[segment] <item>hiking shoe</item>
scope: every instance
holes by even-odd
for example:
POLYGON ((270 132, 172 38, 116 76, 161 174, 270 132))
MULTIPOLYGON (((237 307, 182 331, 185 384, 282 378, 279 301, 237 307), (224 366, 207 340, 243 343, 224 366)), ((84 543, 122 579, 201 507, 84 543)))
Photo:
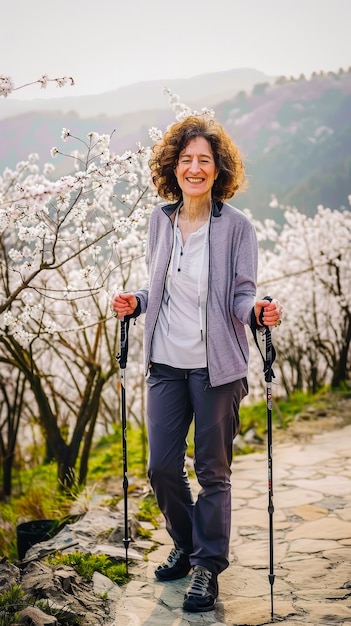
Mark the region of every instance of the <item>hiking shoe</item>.
POLYGON ((216 599, 218 595, 218 590, 217 575, 208 570, 207 568, 197 565, 194 569, 192 575, 191 580, 184 597, 183 610, 190 612, 201 612, 213 610, 215 606, 216 599))
POLYGON ((178 548, 174 547, 171 551, 168 557, 165 562, 159 565, 155 571, 155 575, 159 580, 164 581, 176 580, 185 577, 189 572, 191 568, 189 557, 184 551, 178 548))

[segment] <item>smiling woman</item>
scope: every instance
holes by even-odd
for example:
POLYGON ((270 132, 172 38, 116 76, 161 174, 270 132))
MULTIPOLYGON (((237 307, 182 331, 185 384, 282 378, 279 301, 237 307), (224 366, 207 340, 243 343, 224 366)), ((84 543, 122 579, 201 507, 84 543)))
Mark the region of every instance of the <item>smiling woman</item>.
MULTIPOLYGON (((186 120, 172 125, 171 129, 165 133, 161 143, 154 145, 153 155, 149 163, 153 181, 157 187, 159 195, 166 200, 175 201, 180 200, 183 196, 183 192, 179 182, 177 173, 180 172, 180 166, 188 166, 196 155, 196 165, 214 165, 215 171, 210 196, 215 200, 223 201, 232 197, 239 189, 244 190, 247 184, 242 156, 239 149, 222 127, 214 120, 199 116, 189 116, 186 120), (196 142, 190 147, 192 141, 196 142), (201 155, 201 163, 198 161, 201 155), (208 163, 204 163, 205 159, 208 163)), ((194 174, 191 168, 189 174, 194 174)))
POLYGON ((167 560, 156 569, 155 574, 161 582, 185 577, 193 567, 192 577, 184 598, 183 608, 187 611, 200 612, 214 609, 218 593, 217 577, 228 566, 229 536, 231 524, 231 467, 234 439, 239 427, 239 404, 247 393, 248 343, 244 325, 249 325, 255 331, 260 325, 260 314, 266 326, 273 326, 281 316, 281 307, 277 301, 256 301, 257 241, 254 226, 245 215, 225 202, 245 185, 245 171, 239 150, 218 122, 202 115, 192 115, 173 125, 155 146, 149 163, 152 179, 160 196, 171 203, 158 205, 151 214, 146 258, 149 272, 149 284, 135 293, 120 293, 112 299, 112 306, 119 316, 137 316, 145 311, 144 341, 148 394, 149 477, 174 546, 167 560), (201 489, 197 498, 193 497, 185 468, 186 438, 193 419, 194 426, 195 470, 201 489))

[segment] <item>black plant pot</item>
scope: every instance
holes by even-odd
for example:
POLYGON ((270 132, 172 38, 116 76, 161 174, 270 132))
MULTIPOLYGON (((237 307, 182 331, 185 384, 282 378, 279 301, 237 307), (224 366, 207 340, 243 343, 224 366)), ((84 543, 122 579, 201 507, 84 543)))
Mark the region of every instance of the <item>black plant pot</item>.
POLYGON ((43 541, 46 541, 52 538, 60 530, 60 524, 58 520, 52 520, 44 519, 42 520, 35 520, 24 523, 17 526, 17 544, 18 556, 20 560, 24 559, 27 550, 34 545, 43 541))

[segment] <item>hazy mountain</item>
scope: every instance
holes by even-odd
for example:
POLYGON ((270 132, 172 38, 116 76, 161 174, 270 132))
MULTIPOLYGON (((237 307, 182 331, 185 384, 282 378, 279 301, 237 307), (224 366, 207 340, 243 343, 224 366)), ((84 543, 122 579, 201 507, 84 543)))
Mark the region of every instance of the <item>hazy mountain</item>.
POLYGON ((18 100, 12 95, 6 99, 2 98, 0 102, 0 119, 30 112, 60 112, 65 114, 69 112, 75 112, 81 117, 94 117, 102 115, 114 117, 127 113, 148 110, 166 109, 168 105, 168 101, 163 93, 165 87, 169 88, 172 92, 179 95, 182 101, 194 107, 209 107, 230 97, 242 90, 250 90, 256 83, 266 81, 272 82, 274 78, 254 69, 244 68, 222 72, 206 74, 187 79, 150 81, 138 83, 122 87, 102 94, 74 97, 74 87, 65 87, 62 92, 64 97, 49 99, 38 98, 33 100, 18 100))
POLYGON ((276 194, 280 202, 296 206, 308 214, 314 213, 319 204, 333 208, 350 208, 348 197, 351 193, 351 67, 347 72, 316 74, 309 80, 280 80, 274 86, 258 84, 251 95, 241 94, 217 107, 216 114, 245 153, 251 185, 245 195, 237 195, 235 200, 238 208, 249 207, 254 213, 272 215, 272 211, 267 209, 271 194, 276 194))
MULTIPOLYGON (((302 211, 313 213, 319 203, 332 208, 349 207, 348 196, 351 192, 351 69, 337 73, 316 74, 308 81, 302 76, 298 79, 262 80, 261 74, 258 82, 246 89, 227 85, 230 95, 214 103, 209 101, 220 96, 215 75, 200 76, 197 84, 207 88, 207 100, 197 103, 197 107, 214 106, 217 118, 234 138, 244 153, 250 185, 245 194, 237 194, 232 202, 240 208, 249 207, 256 217, 262 218, 268 216, 280 221, 282 213, 268 207, 273 193, 281 203, 295 205, 302 211)), ((85 138, 89 131, 108 133, 114 131, 111 148, 120 154, 127 149, 135 149, 137 142, 149 144, 148 129, 155 125, 163 130, 175 118, 165 98, 164 108, 146 108, 147 99, 139 98, 145 109, 114 116, 105 114, 93 117, 83 117, 72 109, 65 113, 57 111, 30 112, 0 120, 0 172, 6 166, 13 167, 31 152, 38 152, 42 161, 51 161, 50 148, 56 145, 63 153, 79 147, 70 142, 64 144, 60 139, 62 127, 67 127, 74 136, 85 138)), ((150 83, 132 86, 130 94, 141 93, 150 83)), ((59 175, 65 162, 56 157, 54 162, 59 175)), ((179 94, 183 102, 191 104, 176 87, 170 84, 172 91, 179 94)), ((221 81, 224 74, 228 77, 231 72, 220 74, 221 81)), ((195 86, 188 84, 190 95, 191 89, 195 86)))

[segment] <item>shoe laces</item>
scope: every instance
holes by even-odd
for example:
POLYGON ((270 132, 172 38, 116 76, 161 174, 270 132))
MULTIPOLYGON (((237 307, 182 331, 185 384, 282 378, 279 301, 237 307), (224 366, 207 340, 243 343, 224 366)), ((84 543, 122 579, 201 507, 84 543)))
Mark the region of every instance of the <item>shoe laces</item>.
POLYGON ((212 573, 206 568, 199 566, 195 566, 187 593, 191 595, 198 596, 204 596, 208 594, 208 586, 210 582, 212 577, 212 573))
POLYGON ((183 553, 181 549, 174 547, 171 551, 165 562, 163 563, 161 567, 168 567, 168 568, 172 567, 176 564, 183 553))

